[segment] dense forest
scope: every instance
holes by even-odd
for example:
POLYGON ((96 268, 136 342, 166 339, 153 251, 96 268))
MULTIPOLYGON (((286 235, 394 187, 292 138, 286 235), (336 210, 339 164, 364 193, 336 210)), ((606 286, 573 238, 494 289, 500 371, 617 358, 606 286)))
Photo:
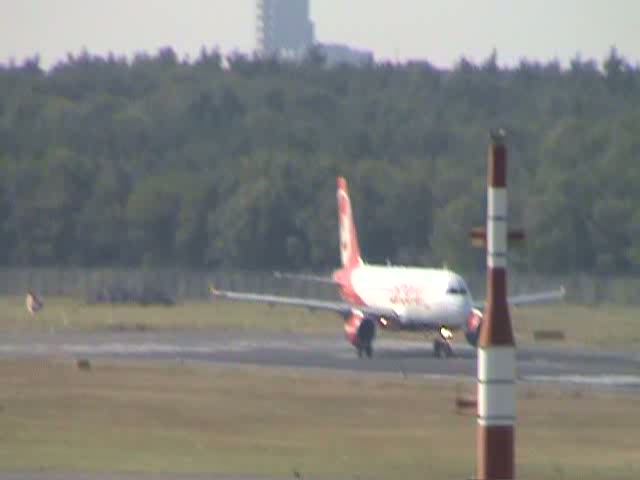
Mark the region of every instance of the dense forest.
POLYGON ((345 175, 350 183, 363 254, 368 262, 450 266, 466 270, 483 268, 483 253, 470 247, 469 229, 484 223, 487 150, 490 130, 500 126, 508 132, 510 225, 526 228, 529 241, 512 255, 515 268, 538 272, 640 272, 640 69, 612 50, 603 64, 577 56, 566 69, 554 61, 543 63, 523 61, 515 68, 499 68, 495 54, 476 66, 463 58, 450 70, 437 69, 427 62, 328 67, 315 51, 299 64, 254 59, 237 54, 224 58, 214 50, 203 49, 199 57, 187 62, 167 47, 152 55, 141 54, 129 60, 115 56, 71 55, 47 71, 40 67, 37 56, 18 64, 0 66, 0 265, 181 266, 191 268, 328 269, 338 264, 335 176, 345 175))

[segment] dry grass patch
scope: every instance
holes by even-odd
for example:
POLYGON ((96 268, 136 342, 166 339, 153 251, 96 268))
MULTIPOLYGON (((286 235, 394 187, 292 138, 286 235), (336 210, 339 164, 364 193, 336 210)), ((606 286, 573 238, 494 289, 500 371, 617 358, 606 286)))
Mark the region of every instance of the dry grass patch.
MULTIPOLYGON (((454 398, 460 387, 451 382, 435 383, 414 379, 237 367, 206 367, 172 364, 158 365, 93 362, 91 371, 78 370, 74 361, 7 361, 0 363, 0 470, 49 469, 66 471, 201 472, 237 475, 289 476, 294 469, 315 477, 366 478, 466 478, 475 471, 475 417, 455 414, 454 398)), ((610 394, 559 392, 544 388, 525 387, 520 393, 517 455, 519 478, 640 478, 640 397, 610 394)))
POLYGON ((606 305, 594 307, 565 304, 560 304, 512 309, 512 318, 518 344, 547 344, 552 345, 567 344, 575 346, 587 346, 612 350, 638 350, 640 346, 640 308, 631 306, 606 305), (565 341, 534 342, 534 334, 535 330, 555 330, 565 332, 565 341))

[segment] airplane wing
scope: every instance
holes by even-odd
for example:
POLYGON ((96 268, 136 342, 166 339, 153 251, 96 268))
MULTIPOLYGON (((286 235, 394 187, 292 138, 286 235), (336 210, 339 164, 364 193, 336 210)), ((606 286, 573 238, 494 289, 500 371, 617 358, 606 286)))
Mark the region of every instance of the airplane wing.
POLYGON ((369 315, 379 317, 383 317, 390 320, 398 320, 398 316, 396 312, 390 309, 378 308, 374 308, 366 306, 357 306, 351 305, 345 302, 336 302, 313 299, 294 297, 288 297, 241 292, 223 291, 210 286, 210 290, 212 298, 216 298, 274 305, 281 305, 306 308, 310 310, 319 310, 330 311, 346 317, 346 316, 359 313, 363 315, 369 315))
POLYGON ((275 271, 274 270, 273 275, 277 278, 289 279, 321 283, 330 284, 334 284, 338 283, 332 278, 327 276, 322 276, 307 274, 297 274, 275 271))
MULTIPOLYGON (((516 306, 549 303, 562 300, 565 296, 566 292, 565 288, 563 287, 557 290, 512 296, 507 298, 509 306, 516 306)), ((486 302, 474 302, 474 307, 481 310, 485 308, 486 302)))

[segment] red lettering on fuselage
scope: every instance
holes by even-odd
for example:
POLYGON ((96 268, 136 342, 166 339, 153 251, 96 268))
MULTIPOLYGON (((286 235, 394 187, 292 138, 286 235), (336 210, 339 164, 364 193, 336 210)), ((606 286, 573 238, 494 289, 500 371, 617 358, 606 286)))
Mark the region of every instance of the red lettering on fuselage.
POLYGON ((408 306, 427 306, 423 293, 423 288, 408 284, 400 284, 392 287, 390 291, 390 295, 389 299, 392 304, 408 306))

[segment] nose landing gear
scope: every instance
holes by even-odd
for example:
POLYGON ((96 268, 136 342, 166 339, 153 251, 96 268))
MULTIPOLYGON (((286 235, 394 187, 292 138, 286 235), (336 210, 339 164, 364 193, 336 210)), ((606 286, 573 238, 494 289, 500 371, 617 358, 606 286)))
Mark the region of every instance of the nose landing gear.
POLYGON ((441 327, 438 338, 433 341, 434 356, 438 358, 445 358, 454 356, 454 352, 450 342, 453 336, 452 332, 445 327, 441 327))

